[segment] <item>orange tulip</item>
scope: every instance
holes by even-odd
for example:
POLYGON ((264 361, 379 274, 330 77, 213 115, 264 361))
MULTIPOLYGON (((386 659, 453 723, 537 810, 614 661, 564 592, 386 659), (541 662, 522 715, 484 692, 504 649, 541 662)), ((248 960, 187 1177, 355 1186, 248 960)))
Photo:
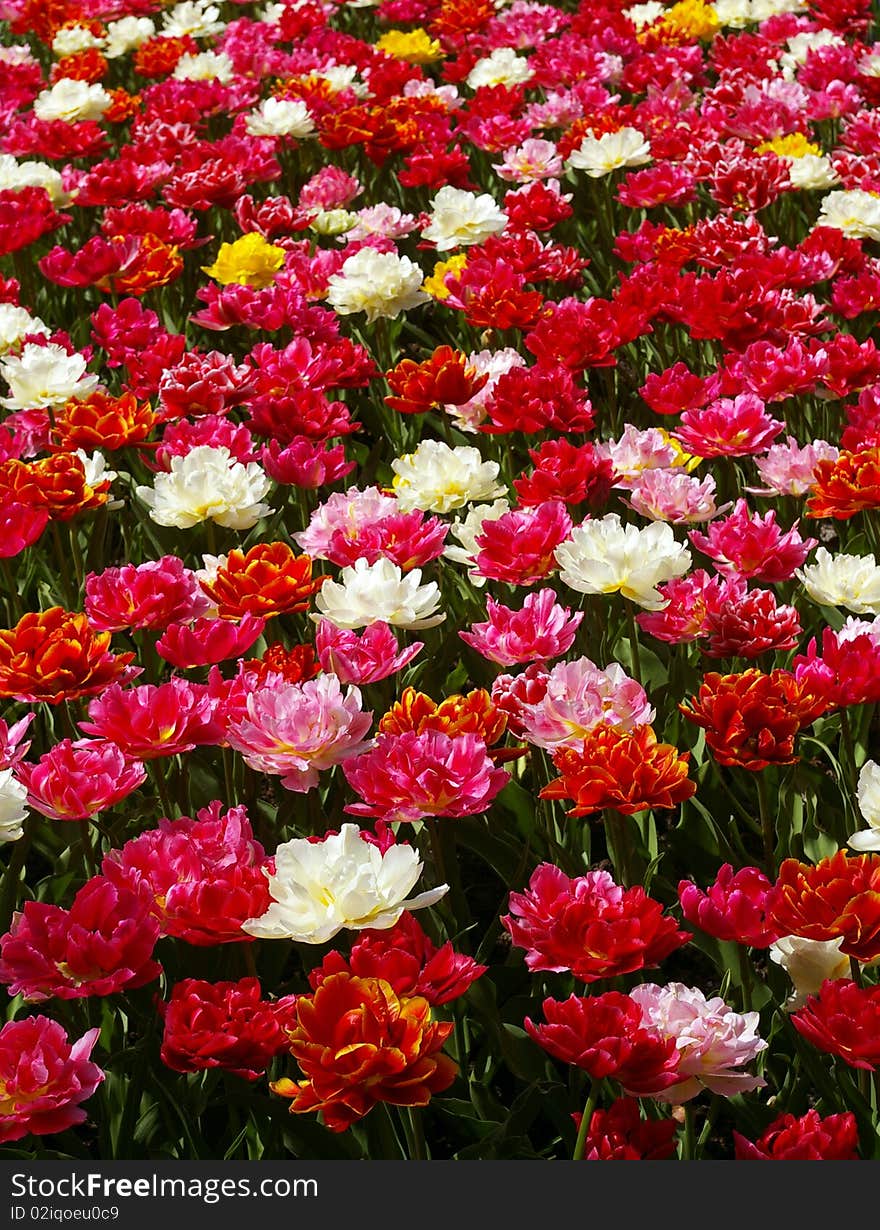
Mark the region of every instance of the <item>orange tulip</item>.
POLYGON ((872 962, 880 958, 880 854, 850 855, 844 849, 812 866, 789 858, 782 862, 777 880, 768 902, 768 918, 780 935, 793 935, 817 941, 828 941, 843 937, 840 952, 863 962, 872 962))
POLYGON ((576 806, 566 814, 577 817, 610 808, 626 815, 650 808, 672 808, 695 793, 697 785, 688 778, 689 753, 680 754, 674 746, 658 742, 652 728, 646 725, 627 731, 609 725, 597 725, 578 746, 563 745, 553 753, 553 763, 562 774, 539 791, 542 798, 574 800, 576 806))
POLYGON ((830 517, 841 520, 849 519, 863 510, 880 508, 880 446, 871 447, 852 452, 842 451, 836 459, 819 461, 814 472, 814 481, 807 503, 807 515, 814 517, 830 517))
POLYGON ((453 1028, 452 1022, 434 1022, 429 1002, 421 996, 398 996, 388 982, 374 977, 359 978, 343 971, 325 978, 313 994, 298 996, 295 1007, 296 1021, 289 1031, 290 1050, 307 1078, 299 1082, 284 1078, 271 1084, 272 1091, 291 1099, 290 1113, 322 1112, 327 1128, 341 1133, 380 1102, 411 1107, 427 1105, 432 1094, 445 1090, 454 1080, 458 1066, 440 1050, 453 1028))
POLYGON ((126 393, 116 397, 99 390, 82 400, 71 400, 56 414, 52 435, 57 452, 81 448, 87 451, 98 449, 108 452, 143 441, 159 420, 148 402, 138 402, 132 393, 126 393))
POLYGON ((0 464, 0 486, 11 500, 28 506, 47 510, 51 519, 65 521, 84 511, 95 509, 107 502, 111 482, 106 479, 93 488, 87 481, 84 463, 75 452, 58 452, 50 456, 29 462, 12 459, 0 464))
POLYGON ((233 549, 228 556, 227 563, 219 569, 213 582, 202 582, 203 591, 216 603, 221 618, 238 619, 248 613, 267 618, 277 615, 307 610, 310 598, 319 590, 326 577, 312 575, 312 558, 306 554, 297 556, 289 546, 281 542, 258 544, 245 553, 233 549))
POLYGON ((115 681, 125 681, 140 671, 129 668, 135 656, 132 652, 113 656, 110 650, 111 633, 93 630, 85 614, 53 607, 43 612, 29 612, 11 629, 0 629, 0 696, 31 702, 43 701, 54 704, 96 694, 115 681))
POLYGON ((707 673, 696 698, 678 706, 683 715, 706 730, 706 741, 719 763, 759 771, 771 764, 794 763, 798 758, 795 749, 796 736, 827 708, 826 700, 812 691, 809 681, 796 679, 791 673, 780 669, 766 674, 756 668, 737 674, 707 673))

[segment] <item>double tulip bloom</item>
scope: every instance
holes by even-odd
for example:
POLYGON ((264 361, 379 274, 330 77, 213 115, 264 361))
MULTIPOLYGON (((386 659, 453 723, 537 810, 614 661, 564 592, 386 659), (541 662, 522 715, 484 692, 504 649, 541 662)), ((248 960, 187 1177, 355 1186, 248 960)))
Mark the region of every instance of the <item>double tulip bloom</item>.
POLYGON ((613 1078, 628 1095, 653 1097, 673 1105, 695 1098, 704 1088, 726 1097, 760 1088, 767 1082, 743 1069, 769 1045, 756 1034, 759 1013, 737 1014, 718 997, 707 999, 699 989, 672 982, 665 987, 643 982, 628 995, 613 991, 602 995, 558 1001, 548 997, 543 1003, 546 1025, 525 1018, 526 1032, 556 1058, 584 1069, 593 1079, 613 1078))
POLYGON ((160 1056, 167 1066, 178 1072, 192 1072, 218 1068, 251 1081, 260 1079, 273 1058, 286 1050, 288 1041, 286 1030, 295 1020, 295 996, 287 996, 275 1001, 264 1001, 257 978, 246 978, 236 982, 209 982, 188 977, 174 985, 170 999, 160 1006, 164 1025, 160 1056))
POLYGON ((55 1134, 85 1121, 87 1115, 81 1103, 89 1099, 106 1075, 90 1058, 100 1034, 98 1029, 89 1030, 77 1040, 71 1043, 62 1025, 47 1017, 38 1015, 7 1022, 0 1030, 0 1087, 4 1090, 0 1106, 0 1143, 11 1143, 29 1135, 55 1134))
POLYGON ((325 1124, 331 1131, 342 1132, 380 1103, 416 1107, 427 1105, 432 1095, 450 1087, 457 1073, 457 1065, 441 1050, 453 1027, 452 1023, 434 1021, 428 1001, 420 996, 399 996, 385 980, 371 977, 361 978, 342 972, 328 976, 312 995, 299 996, 295 1005, 295 1020, 289 1031, 289 1049, 304 1074, 303 1080, 282 1079, 271 1084, 273 1091, 291 1100, 290 1113, 321 1112, 325 1124))
POLYGON ((56 606, 41 612, 28 612, 13 628, 0 630, 0 696, 31 702, 45 701, 51 705, 101 693, 113 682, 130 680, 140 669, 132 666, 134 653, 113 654, 110 648, 111 634, 93 629, 86 615, 68 611, 56 606))
POLYGON ((737 674, 707 673, 696 697, 678 706, 683 715, 706 731, 706 743, 720 764, 741 767, 757 773, 772 764, 788 764, 797 761, 796 742, 798 734, 827 709, 827 698, 805 679, 799 679, 787 670, 777 669, 766 674, 756 668, 737 674))
POLYGON ((625 890, 616 884, 607 871, 593 871, 572 880, 552 864, 543 863, 533 872, 527 892, 509 894, 510 913, 501 919, 515 945, 526 950, 525 961, 531 971, 568 971, 586 983, 622 975, 659 963, 691 938, 688 932, 678 930, 675 920, 664 914, 662 905, 648 896, 640 885, 625 890))

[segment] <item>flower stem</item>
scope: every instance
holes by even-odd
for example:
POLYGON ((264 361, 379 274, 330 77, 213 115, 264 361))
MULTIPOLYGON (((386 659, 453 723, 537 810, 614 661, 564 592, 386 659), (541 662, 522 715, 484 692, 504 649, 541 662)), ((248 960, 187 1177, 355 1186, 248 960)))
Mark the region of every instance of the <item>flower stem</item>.
POLYGON ((402 1160, 403 1152, 393 1123, 388 1105, 383 1102, 376 1106, 374 1112, 375 1122, 378 1130, 379 1142, 384 1160, 402 1160))
POLYGON ((594 1078, 591 1083, 588 1095, 585 1104, 572 1157, 573 1161, 583 1160, 586 1139, 598 1094, 600 1081, 594 1078))
POLYGON ((70 544, 70 556, 73 562, 74 574, 77 595, 81 592, 84 582, 84 568, 83 557, 77 529, 74 521, 67 522, 70 544))
POLYGON ((694 1107, 692 1102, 687 1102, 684 1108, 685 1113, 684 1128, 680 1160, 695 1160, 696 1152, 695 1119, 694 1107))
POLYGON ((757 775, 757 788, 766 873, 770 879, 774 880, 776 875, 775 860, 775 831, 767 797, 766 784, 761 771, 757 775))
POLYGON ((405 1112, 409 1123, 411 1142, 410 1160, 428 1160, 427 1147, 421 1113, 417 1107, 408 1107, 405 1112))
POLYGON ((625 607, 629 628, 629 640, 631 655, 633 677, 637 683, 642 684, 642 676, 639 649, 638 632, 634 608, 631 602, 624 600, 625 607))
POLYGON ((173 807, 161 766, 161 761, 153 761, 153 777, 164 815, 168 819, 173 819, 173 807))
POLYGON ((83 819, 79 824, 84 870, 88 879, 98 875, 98 865, 92 845, 90 826, 90 819, 83 819))
POLYGON ((55 556, 61 581, 63 598, 67 609, 74 609, 77 604, 74 592, 68 560, 68 552, 63 545, 57 521, 52 520, 50 524, 55 556))
POLYGON ((842 758, 850 795, 851 803, 856 798, 858 786, 858 775, 853 735, 848 713, 846 707, 840 708, 841 738, 844 754, 842 758))
POLYGON ((634 881, 634 852, 630 818, 610 808, 604 810, 604 823, 608 853, 613 864, 617 880, 623 887, 629 887, 634 881))
POLYGON ((740 945, 738 954, 743 1006, 744 1011, 750 1011, 752 1004, 752 989, 753 985, 752 968, 747 949, 744 945, 740 945))
POLYGON ((702 1156, 704 1148, 709 1138, 721 1105, 722 1100, 719 1095, 713 1095, 708 1112, 698 1139, 696 1143, 696 1150, 698 1155, 702 1156))
MULTIPOLYGON (((870 1102, 871 1084, 870 1086, 871 1074, 867 1069, 859 1069, 857 1077, 859 1092, 866 1101, 870 1102)), ((861 989, 864 985, 861 963, 852 955, 849 960, 851 977, 855 985, 861 989)))

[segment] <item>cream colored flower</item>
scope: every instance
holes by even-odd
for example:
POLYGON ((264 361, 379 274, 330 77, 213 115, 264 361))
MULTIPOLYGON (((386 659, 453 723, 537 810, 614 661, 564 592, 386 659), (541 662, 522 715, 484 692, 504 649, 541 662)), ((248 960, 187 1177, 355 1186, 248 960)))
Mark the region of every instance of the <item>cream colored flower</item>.
POLYGON ((813 563, 794 573, 803 584, 809 597, 819 605, 836 607, 841 606, 858 614, 880 614, 880 568, 876 565, 874 554, 854 555, 840 553, 833 556, 823 547, 817 547, 813 563))
POLYGON ((322 210, 313 216, 308 227, 317 234, 329 237, 335 237, 345 234, 354 228, 357 222, 357 214, 340 208, 331 210, 322 210))
POLYGON ((233 458, 227 448, 202 445, 194 448, 186 455, 172 457, 170 471, 156 474, 153 487, 137 486, 136 493, 149 508, 151 518, 158 524, 180 528, 189 528, 210 519, 223 527, 238 530, 250 529, 270 511, 270 506, 261 502, 271 487, 271 481, 257 463, 244 464, 233 458))
POLYGON ((37 119, 48 122, 61 120, 69 123, 99 120, 112 102, 112 98, 99 83, 93 84, 70 78, 61 78, 54 85, 38 94, 33 104, 33 113, 37 119))
POLYGON ((825 979, 837 979, 849 976, 850 966, 849 958, 841 953, 842 936, 829 941, 817 941, 793 935, 779 938, 769 949, 769 958, 785 970, 793 982, 793 994, 786 1000, 785 1007, 788 1011, 795 1011, 803 1006, 809 996, 817 993, 825 979))
POLYGON ((771 17, 782 14, 804 12, 807 7, 805 0, 752 0, 752 21, 761 22, 771 17))
POLYGON ((51 46, 53 55, 60 58, 93 48, 100 48, 103 42, 102 38, 95 35, 87 27, 79 25, 63 27, 55 34, 51 46))
POLYGON ((880 828, 880 765, 872 760, 867 760, 861 769, 858 783, 857 794, 858 803, 861 814, 872 826, 880 828))
POLYGON ((880 851, 880 765, 869 759, 861 768, 857 786, 857 802, 861 814, 868 824, 868 828, 857 832, 848 839, 848 845, 860 853, 880 851))
POLYGON ((54 168, 45 163, 34 161, 19 162, 12 155, 0 154, 0 191, 9 190, 17 191, 29 186, 41 187, 46 190, 55 206, 65 206, 70 200, 70 194, 64 189, 61 174, 54 168))
POLYGON ((28 334, 38 334, 46 336, 51 332, 47 325, 39 318, 31 315, 27 309, 10 303, 0 303, 0 357, 18 345, 22 338, 28 334))
POLYGON ((216 80, 223 84, 229 84, 235 76, 235 70, 232 62, 228 55, 208 50, 200 53, 186 54, 177 62, 172 75, 175 80, 211 81, 216 80))
POLYGON ((246 130, 250 135, 276 137, 286 136, 296 139, 304 139, 314 134, 316 127, 305 103, 300 99, 283 99, 271 97, 265 99, 247 116, 245 124, 246 130))
POLYGON ((842 36, 827 28, 803 31, 786 39, 787 52, 783 53, 780 61, 784 64, 790 62, 798 66, 804 65, 810 52, 824 47, 846 47, 846 41, 842 36))
POLYGON ((301 837, 281 844, 275 852, 275 873, 267 875, 272 902, 262 917, 245 920, 241 929, 248 934, 269 939, 286 939, 302 943, 323 944, 345 929, 389 929, 395 925, 404 911, 430 907, 443 897, 449 888, 444 884, 408 898, 424 868, 416 850, 406 842, 392 845, 383 853, 376 845, 363 838, 357 825, 343 823, 340 832, 315 843, 301 837))
POLYGON ((340 272, 331 276, 328 282, 327 302, 341 315, 364 312, 369 323, 381 318, 394 318, 430 300, 430 296, 420 289, 424 276, 422 269, 407 257, 391 252, 381 253, 370 247, 364 247, 347 259, 342 266, 340 272))
POLYGON ((0 842, 10 842, 18 840, 23 834, 23 823, 27 815, 26 799, 28 790, 14 778, 12 768, 0 770, 0 842))
POLYGON ((788 164, 789 179, 795 188, 809 190, 827 189, 840 181, 828 157, 823 155, 807 154, 800 157, 785 159, 788 164))
MULTIPOLYGON (((99 450, 89 454, 82 449, 75 449, 76 453, 83 465, 86 485, 94 489, 98 487, 105 482, 111 482, 118 477, 118 472, 108 468, 104 454, 99 450)), ((112 500, 107 503, 107 509, 115 509, 123 506, 123 501, 112 500)))
POLYGON ((194 38, 210 37, 219 33, 225 28, 225 23, 219 20, 220 10, 218 5, 198 0, 184 0, 166 13, 163 18, 162 34, 167 37, 183 37, 188 35, 194 38))
POLYGON ((83 400, 98 387, 99 377, 86 372, 86 359, 79 353, 69 354, 62 346, 52 343, 45 345, 27 343, 19 355, 7 354, 0 362, 0 375, 9 385, 11 396, 0 398, 0 404, 12 410, 61 406, 71 399, 83 400))
POLYGON ((832 191, 822 200, 821 207, 816 223, 817 227, 825 226, 841 230, 846 237, 858 239, 864 238, 880 240, 880 195, 859 189, 832 191))
POLYGON ((480 549, 476 543, 476 537, 481 534, 485 522, 495 520, 511 510, 507 499, 499 499, 490 504, 480 504, 471 508, 464 519, 455 519, 450 530, 451 536, 458 540, 459 546, 451 545, 444 548, 443 557, 453 562, 465 565, 468 571, 471 583, 481 588, 485 585, 487 578, 478 575, 476 559, 480 549))
POLYGON ((106 39, 103 53, 107 59, 119 58, 140 46, 155 34, 155 23, 147 17, 128 16, 107 24, 106 39))
POLYGON ((623 15, 633 23, 638 31, 653 24, 665 11, 665 5, 657 0, 647 0, 647 2, 637 4, 623 11, 623 15))
POLYGON ((499 464, 493 461, 484 461, 478 449, 472 446, 450 446, 440 441, 422 440, 414 452, 391 462, 395 476, 392 485, 398 498, 401 513, 415 509, 446 513, 473 502, 490 500, 505 493, 506 487, 498 482, 499 464))
POLYGON ((719 25, 734 28, 742 28, 755 20, 750 0, 717 0, 713 6, 719 25))
POLYGON ((873 51, 866 51, 860 58, 858 62, 858 70, 860 75, 872 77, 880 77, 880 53, 873 51))
POLYGON ((422 571, 417 568, 405 573, 389 559, 381 557, 372 565, 364 558, 359 558, 354 565, 343 569, 338 582, 326 581, 314 599, 318 613, 309 616, 316 624, 322 616, 340 628, 354 629, 381 622, 404 628, 426 628, 435 626, 445 620, 446 614, 438 611, 441 595, 436 582, 421 585, 422 571))
POLYGON ((619 130, 605 133, 597 137, 590 132, 583 139, 579 147, 571 153, 567 163, 570 168, 584 171, 592 178, 603 177, 622 167, 643 165, 651 160, 650 144, 641 132, 631 127, 624 127, 619 130))
POLYGON ((487 193, 477 194, 447 185, 439 190, 431 203, 430 223, 421 232, 422 238, 433 243, 438 251, 447 251, 458 247, 481 243, 491 235, 503 231, 508 221, 507 216, 498 206, 493 197, 487 193))
POLYGON ((509 87, 525 83, 534 75, 526 59, 517 55, 512 47, 501 47, 495 49, 490 55, 477 61, 466 78, 467 85, 474 90, 482 87, 502 85, 509 87))
POLYGON ((315 70, 313 75, 326 81, 332 90, 338 93, 350 89, 359 97, 365 97, 369 92, 365 83, 359 80, 357 75, 358 71, 356 66, 344 64, 335 65, 331 64, 315 70))
POLYGON ((660 583, 685 574, 691 563, 690 551, 677 541, 669 524, 657 521, 643 528, 623 523, 618 515, 613 513, 596 520, 589 520, 574 528, 570 538, 556 549, 555 556, 560 566, 560 579, 578 592, 593 594, 620 592, 623 596, 650 610, 662 609, 666 604, 657 587, 660 583))

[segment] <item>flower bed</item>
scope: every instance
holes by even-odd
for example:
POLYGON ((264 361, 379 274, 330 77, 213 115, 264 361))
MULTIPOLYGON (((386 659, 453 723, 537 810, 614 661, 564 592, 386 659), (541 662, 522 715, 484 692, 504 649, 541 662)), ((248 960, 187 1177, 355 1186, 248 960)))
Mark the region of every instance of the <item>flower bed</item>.
POLYGON ((880 56, 867 0, 681 0, 677 3, 416 0, 213 3, 209 0, 9 0, 0 7, 0 571, 0 977, 9 1001, 0 1036, 0 1159, 869 1159, 878 1155, 880 983, 880 356, 872 336, 880 305, 880 56))

